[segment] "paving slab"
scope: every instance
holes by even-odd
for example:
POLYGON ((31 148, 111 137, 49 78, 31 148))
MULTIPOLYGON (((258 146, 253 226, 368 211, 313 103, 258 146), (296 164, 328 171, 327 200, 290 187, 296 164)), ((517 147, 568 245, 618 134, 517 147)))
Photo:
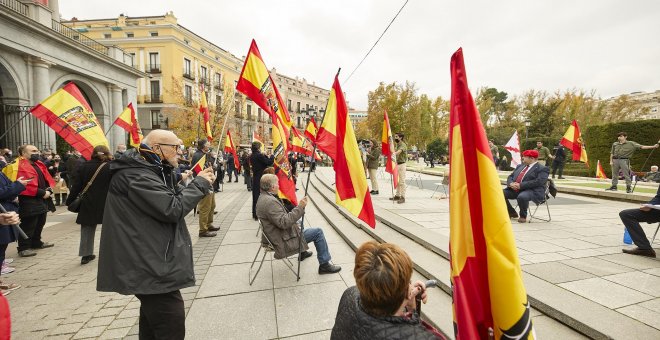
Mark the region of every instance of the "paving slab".
POLYGON ((559 262, 549 262, 543 263, 531 264, 522 266, 522 269, 527 272, 540 278, 552 283, 559 283, 585 279, 594 277, 594 275, 574 268, 559 262))
POLYGON ((646 301, 652 298, 651 296, 609 281, 602 278, 598 277, 568 282, 558 284, 559 286, 612 309, 630 305, 640 302, 646 301))
POLYGON ((588 258, 584 258, 574 259, 562 261, 562 263, 566 264, 570 266, 598 276, 602 276, 615 274, 634 271, 634 269, 626 266, 621 265, 596 257, 590 257, 588 258))
POLYGON ((601 277, 605 279, 633 289, 646 294, 656 297, 660 297, 660 277, 646 273, 637 271, 635 272, 624 273, 601 277))
POLYGON ((660 329, 660 312, 656 311, 646 308, 641 304, 633 305, 617 309, 617 311, 623 314, 640 321, 652 327, 660 329))
POLYGON ((273 283, 271 261, 265 261, 261 269, 252 286, 248 285, 248 275, 250 263, 244 263, 216 266, 212 266, 202 282, 196 298, 201 298, 257 291, 268 289, 272 289, 273 283))

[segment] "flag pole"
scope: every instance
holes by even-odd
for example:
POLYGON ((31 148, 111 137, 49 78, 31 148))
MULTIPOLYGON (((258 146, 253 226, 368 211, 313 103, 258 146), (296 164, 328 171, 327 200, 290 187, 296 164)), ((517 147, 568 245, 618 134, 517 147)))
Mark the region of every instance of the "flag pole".
MULTIPOLYGON (((311 158, 311 162, 305 187, 305 198, 308 194, 309 185, 311 177, 312 168, 316 169, 315 168, 316 159, 315 158, 317 148, 316 137, 313 143, 313 148, 311 158)), ((300 254, 302 251, 302 242, 300 242, 299 245, 297 280, 298 282, 300 279, 300 263, 301 261, 300 254)), ((331 97, 329 97, 326 103, 325 109, 320 123, 318 123, 318 128, 316 133, 317 137, 319 130, 322 125, 327 112, 327 105, 331 97)), ((302 241, 304 228, 304 224, 305 214, 303 214, 301 218, 301 226, 300 231, 301 235, 300 236, 302 241)), ((336 76, 337 78, 341 70, 341 66, 337 72, 336 76)))
MULTIPOLYGON (((390 174, 391 180, 391 189, 392 197, 394 197, 394 189, 393 178, 393 174, 390 174)), ((394 203, 394 200, 391 201, 394 203)))

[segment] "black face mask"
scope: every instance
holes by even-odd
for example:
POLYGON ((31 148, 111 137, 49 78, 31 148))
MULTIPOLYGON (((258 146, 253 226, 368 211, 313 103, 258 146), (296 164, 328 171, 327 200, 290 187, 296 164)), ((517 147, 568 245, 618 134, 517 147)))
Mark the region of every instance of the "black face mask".
POLYGON ((31 162, 35 162, 40 160, 40 156, 37 154, 31 154, 29 159, 31 162))

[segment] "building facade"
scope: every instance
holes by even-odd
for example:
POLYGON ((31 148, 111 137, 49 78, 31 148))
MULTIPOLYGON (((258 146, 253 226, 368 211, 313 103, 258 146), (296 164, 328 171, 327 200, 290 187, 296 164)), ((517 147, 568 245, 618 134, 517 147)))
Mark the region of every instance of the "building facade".
MULTIPOLYGON (((137 88, 138 119, 145 132, 158 128, 174 128, 181 134, 181 124, 173 124, 174 113, 180 115, 183 110, 191 120, 188 130, 197 130, 188 135, 188 141, 200 137, 199 124, 194 117, 200 117, 197 113, 201 92, 205 90, 212 116, 212 127, 215 134, 220 134, 225 115, 229 117, 227 125, 231 130, 235 143, 244 145, 248 144, 254 130, 263 138, 270 140, 270 121, 265 112, 245 96, 234 91, 244 62, 244 57, 240 58, 182 26, 172 12, 159 16, 129 17, 122 15, 116 18, 84 20, 74 19, 62 22, 71 28, 84 33, 106 45, 117 45, 133 56, 134 66, 149 76, 138 79, 137 88)), ((292 115, 296 125, 304 127, 309 117, 324 110, 330 92, 300 79, 279 74, 272 68, 271 73, 292 115)))
POLYGON ((612 102, 623 96, 627 96, 629 100, 638 102, 640 105, 639 119, 660 119, 660 90, 657 90, 653 92, 643 92, 639 91, 624 95, 617 96, 604 100, 605 104, 612 102))
POLYGON ((358 124, 368 119, 368 111, 364 110, 360 110, 350 109, 349 107, 349 110, 348 115, 354 130, 354 131, 358 129, 357 128, 358 124))
MULTIPOLYGON (((74 82, 86 98, 104 130, 111 126, 115 118, 129 101, 134 101, 137 94, 136 80, 145 75, 131 66, 131 56, 115 46, 105 46, 83 34, 60 24, 58 1, 32 1, 1 0, 0 5, 0 87, 0 145, 15 150, 19 145, 29 143, 41 148, 56 148, 56 135, 50 128, 29 114, 29 110, 67 83, 74 82)), ((108 139, 112 147, 127 140, 125 132, 117 126, 108 131, 108 139)))

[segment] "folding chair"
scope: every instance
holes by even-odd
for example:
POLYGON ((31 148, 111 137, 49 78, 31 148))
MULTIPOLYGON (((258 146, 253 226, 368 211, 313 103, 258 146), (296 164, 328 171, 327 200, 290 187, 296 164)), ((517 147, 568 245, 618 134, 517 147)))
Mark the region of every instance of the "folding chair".
POLYGON ((410 185, 412 185, 412 182, 415 181, 418 186, 418 188, 423 189, 423 185, 420 173, 413 173, 411 177, 406 180, 410 180, 410 185))
POLYGON ((545 185, 545 189, 544 198, 545 199, 540 202, 534 202, 535 206, 533 213, 531 207, 528 209, 530 218, 529 217, 528 223, 531 223, 532 219, 535 219, 547 222, 551 222, 551 216, 548 201, 550 197, 550 180, 547 181, 545 185), (541 205, 545 205, 547 210, 547 215, 548 213, 547 219, 539 217, 535 217, 538 210, 541 205))
MULTIPOLYGON (((267 236, 263 231, 261 220, 259 220, 259 227, 258 231, 261 230, 263 238, 260 243, 258 250, 253 260, 249 270, 249 285, 251 286, 258 275, 265 259, 266 255, 269 253, 275 253, 274 247, 272 243, 267 236), (252 277, 252 271, 260 252, 263 251, 263 255, 258 268, 252 277), (265 239, 267 243, 263 243, 264 239, 265 239)), ((284 263, 292 272, 297 279, 298 275, 293 264, 288 257, 286 257, 281 259, 284 263)))
POLYGON ((657 235, 659 230, 660 230, 660 223, 658 223, 658 225, 651 241, 651 245, 652 245, 657 235))

